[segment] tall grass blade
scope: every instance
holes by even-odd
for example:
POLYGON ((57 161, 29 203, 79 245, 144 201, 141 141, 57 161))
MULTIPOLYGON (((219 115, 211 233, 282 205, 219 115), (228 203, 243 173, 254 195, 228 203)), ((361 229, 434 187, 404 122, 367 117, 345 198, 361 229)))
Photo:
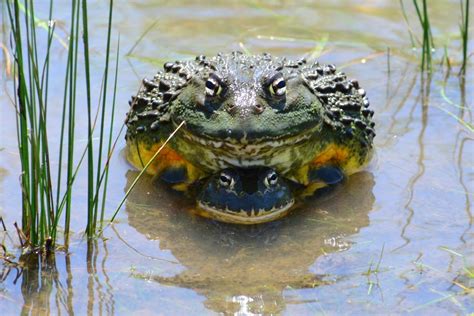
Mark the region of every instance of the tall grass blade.
POLYGON ((460 29, 462 41, 462 55, 463 53, 462 65, 460 71, 460 75, 465 75, 468 59, 468 44, 469 34, 468 36, 469 28, 469 17, 470 11, 469 13, 470 5, 470 0, 466 0, 465 3, 465 9, 463 6, 464 1, 462 0, 460 1, 461 13, 461 22, 460 29))
POLYGON ((92 111, 91 91, 90 76, 89 42, 88 23, 87 0, 82 0, 83 34, 84 55, 85 77, 86 85, 87 113, 88 123, 87 162, 88 160, 87 166, 88 174, 87 172, 88 182, 88 218, 86 232, 89 237, 92 233, 93 228, 92 224, 93 218, 92 212, 93 210, 94 192, 94 183, 93 179, 94 175, 94 167, 93 144, 92 111))
POLYGON ((113 10, 113 0, 110 0, 109 3, 108 26, 107 32, 106 51, 105 61, 104 78, 104 86, 102 98, 102 107, 99 142, 98 155, 96 178, 96 186, 94 199, 93 214, 93 219, 92 223, 94 230, 97 225, 98 207, 98 201, 101 183, 101 177, 102 159, 104 138, 106 109, 107 91, 108 72, 109 66, 110 45, 111 41, 111 33, 113 10))
MULTIPOLYGON (((58 151, 53 160, 59 161, 56 183, 53 183, 51 163, 50 141, 48 135, 48 110, 52 43, 57 37, 53 20, 53 0, 49 1, 48 23, 39 19, 35 14, 34 0, 7 0, 6 5, 12 38, 12 50, 14 54, 13 74, 15 79, 13 85, 16 95, 13 101, 16 111, 17 140, 21 166, 20 182, 22 195, 22 226, 18 231, 26 245, 36 250, 54 251, 60 220, 64 219, 64 242, 66 246, 69 242, 71 220, 73 184, 84 159, 87 155, 88 179, 89 190, 87 236, 94 236, 97 222, 99 192, 102 193, 101 219, 104 213, 108 172, 108 162, 113 150, 112 142, 113 120, 106 117, 106 102, 113 2, 109 1, 109 15, 107 37, 107 52, 102 89, 100 93, 100 101, 95 118, 92 118, 92 91, 87 6, 87 0, 72 0, 70 4, 71 22, 68 43, 64 46, 68 50, 65 65, 65 69, 58 151), (86 99, 84 103, 88 110, 88 142, 78 162, 75 161, 76 113, 78 80, 79 54, 83 48, 85 73, 86 99), (94 152, 93 135, 100 109, 101 116, 99 152, 94 152), (102 170, 102 156, 104 144, 108 144, 107 151, 107 162, 102 170), (40 40, 39 31, 47 33, 46 41, 40 40), (79 38, 82 34, 84 47, 80 47, 79 38), (110 124, 110 130, 105 131, 106 124, 110 124)), ((115 112, 118 66, 118 50, 114 86, 114 98, 112 108, 112 117, 115 112)))
MULTIPOLYGON (((412 0, 413 5, 415 9, 418 20, 422 30, 422 39, 421 44, 422 48, 421 63, 421 70, 424 71, 431 72, 432 68, 432 51, 435 47, 433 38, 428 10, 428 5, 426 0, 421 0, 421 8, 417 0, 412 0)), ((409 33, 411 42, 414 47, 415 45, 415 39, 419 44, 420 42, 416 36, 414 36, 413 32, 410 27, 405 7, 402 0, 399 0, 403 16, 406 22, 409 29, 409 33)))
POLYGON ((107 151, 107 157, 106 164, 104 169, 105 177, 103 189, 101 210, 100 223, 101 223, 100 227, 102 228, 103 223, 104 219, 105 209, 105 203, 107 195, 108 180, 109 172, 109 165, 115 144, 112 148, 112 139, 114 124, 115 111, 117 90, 118 78, 119 57, 120 47, 120 35, 117 43, 116 54, 116 58, 114 79, 113 98, 112 102, 112 106, 110 118, 111 118, 110 124, 108 144, 107 151))
POLYGON ((116 209, 107 226, 100 230, 99 235, 115 220, 115 218, 128 197, 138 182, 150 166, 155 160, 163 149, 179 130, 187 122, 182 121, 170 135, 150 159, 144 166, 138 175, 134 180, 126 192, 124 196, 116 209))

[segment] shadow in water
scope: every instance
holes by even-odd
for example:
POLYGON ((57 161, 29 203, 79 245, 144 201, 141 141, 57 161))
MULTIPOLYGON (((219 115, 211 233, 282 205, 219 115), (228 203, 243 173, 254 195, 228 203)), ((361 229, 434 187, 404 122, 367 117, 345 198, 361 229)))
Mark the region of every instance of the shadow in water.
MULTIPOLYGON (((172 192, 160 184, 153 184, 149 177, 144 177, 129 197, 127 205, 129 224, 149 239, 158 240, 161 249, 170 250, 176 259, 185 267, 184 271, 172 276, 134 272, 134 277, 154 280, 161 284, 191 289, 206 297, 205 306, 210 310, 227 313, 243 312, 260 313, 279 313, 285 309, 285 289, 306 289, 329 283, 330 278, 311 272, 311 267, 319 257, 328 253, 348 249, 350 244, 345 237, 354 234, 369 224, 368 212, 373 208, 374 197, 372 191, 374 180, 371 173, 363 172, 350 177, 345 183, 322 193, 308 200, 291 214, 282 220, 255 226, 239 226, 226 224, 194 216, 189 211, 193 207, 191 202, 178 193, 172 192)), ((136 176, 137 172, 129 172, 127 176, 129 185, 136 176)))

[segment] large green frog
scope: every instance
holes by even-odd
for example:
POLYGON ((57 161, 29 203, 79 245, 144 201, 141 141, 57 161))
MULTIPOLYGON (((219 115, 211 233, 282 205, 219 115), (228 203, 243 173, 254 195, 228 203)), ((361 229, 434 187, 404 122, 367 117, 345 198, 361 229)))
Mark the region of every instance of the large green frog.
POLYGON ((295 61, 266 54, 248 56, 237 52, 210 57, 198 56, 195 60, 170 62, 151 79, 145 79, 137 95, 132 97, 130 110, 127 117, 127 158, 135 166, 142 169, 173 131, 184 121, 184 125, 163 149, 147 171, 173 184, 174 189, 185 190, 193 183, 227 168, 238 168, 245 169, 259 167, 272 168, 281 176, 306 187, 305 194, 311 194, 315 189, 354 173, 364 168, 370 160, 373 152, 374 124, 366 93, 355 80, 350 80, 332 65, 323 65, 303 59, 295 61))

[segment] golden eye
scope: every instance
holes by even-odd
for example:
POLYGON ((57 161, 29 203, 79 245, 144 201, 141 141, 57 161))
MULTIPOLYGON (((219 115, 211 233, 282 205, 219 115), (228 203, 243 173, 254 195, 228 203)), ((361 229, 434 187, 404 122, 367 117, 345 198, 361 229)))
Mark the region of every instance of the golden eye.
POLYGON ((272 95, 283 96, 286 92, 286 83, 284 78, 282 74, 281 73, 277 73, 277 74, 271 77, 268 81, 269 84, 268 87, 269 90, 272 95))
POLYGON ((206 91, 206 95, 213 97, 219 95, 222 91, 222 86, 219 78, 215 73, 211 74, 206 82, 205 87, 206 91))

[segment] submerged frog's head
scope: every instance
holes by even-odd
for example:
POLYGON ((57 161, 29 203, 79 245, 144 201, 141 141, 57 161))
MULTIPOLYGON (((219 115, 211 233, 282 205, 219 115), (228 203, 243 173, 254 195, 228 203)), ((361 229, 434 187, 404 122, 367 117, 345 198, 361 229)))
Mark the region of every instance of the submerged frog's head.
POLYGON ((270 168, 260 167, 262 168, 243 169, 231 168, 223 170, 209 178, 197 196, 197 200, 198 210, 203 213, 202 215, 213 218, 220 221, 242 224, 256 224, 274 220, 286 215, 295 202, 292 193, 288 184, 284 179, 280 178, 274 170, 270 168))
POLYGON ((294 136, 299 136, 322 123, 321 113, 322 104, 306 82, 302 72, 312 68, 304 60, 297 62, 289 61, 283 58, 272 57, 268 54, 249 56, 235 52, 230 54, 221 54, 210 58, 198 57, 196 62, 182 64, 181 71, 190 78, 172 103, 171 118, 176 122, 186 121, 186 130, 189 137, 204 144, 219 146, 219 142, 239 144, 269 142, 274 141, 276 146, 285 141, 292 143, 295 139, 289 140, 294 136))

